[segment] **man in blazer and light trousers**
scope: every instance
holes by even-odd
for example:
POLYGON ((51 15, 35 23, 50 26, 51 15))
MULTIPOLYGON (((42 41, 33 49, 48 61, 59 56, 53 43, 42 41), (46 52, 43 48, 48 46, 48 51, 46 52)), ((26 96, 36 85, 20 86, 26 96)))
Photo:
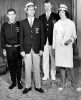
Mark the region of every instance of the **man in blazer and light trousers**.
POLYGON ((41 79, 46 80, 50 77, 49 73, 50 72, 51 76, 51 79, 54 80, 56 79, 55 74, 56 76, 56 72, 54 58, 52 54, 52 45, 53 31, 53 27, 54 23, 58 20, 58 17, 56 13, 52 12, 52 4, 50 0, 45 0, 44 4, 45 12, 45 13, 40 16, 39 15, 39 19, 41 19, 43 23, 44 28, 44 32, 45 40, 44 45, 43 60, 43 67, 44 77, 41 79), (51 59, 51 71, 48 70, 50 69, 49 59, 49 55, 51 59))
POLYGON ((36 7, 33 2, 29 2, 26 4, 25 11, 27 15, 27 18, 21 21, 20 34, 20 40, 21 54, 24 58, 25 66, 25 89, 23 90, 23 94, 28 93, 31 89, 31 76, 32 66, 33 68, 35 83, 35 90, 41 93, 45 92, 44 91, 41 87, 40 69, 40 55, 42 55, 44 47, 44 35, 43 26, 41 20, 38 19, 34 17, 36 7))

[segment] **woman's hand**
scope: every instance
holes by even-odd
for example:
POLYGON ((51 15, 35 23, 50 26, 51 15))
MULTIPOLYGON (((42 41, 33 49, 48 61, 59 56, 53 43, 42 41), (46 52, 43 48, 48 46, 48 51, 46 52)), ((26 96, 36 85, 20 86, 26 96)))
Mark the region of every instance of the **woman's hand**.
POLYGON ((22 55, 20 56, 25 57, 25 52, 23 51, 19 53, 22 55))
POLYGON ((63 44, 67 46, 68 45, 73 41, 70 39, 68 40, 63 44))

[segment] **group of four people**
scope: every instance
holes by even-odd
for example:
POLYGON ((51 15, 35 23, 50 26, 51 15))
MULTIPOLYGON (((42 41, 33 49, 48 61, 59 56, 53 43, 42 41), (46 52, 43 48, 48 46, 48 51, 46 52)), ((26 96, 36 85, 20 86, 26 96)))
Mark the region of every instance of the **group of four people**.
POLYGON ((77 36, 76 35, 76 30, 74 22, 69 19, 68 20, 68 15, 69 15, 67 6, 63 4, 61 4, 59 9, 58 10, 58 14, 54 13, 51 11, 52 7, 52 3, 48 0, 45 0, 44 4, 45 12, 44 14, 43 14, 38 18, 35 17, 35 9, 37 8, 34 4, 33 2, 28 2, 26 5, 25 9, 24 9, 28 17, 20 22, 16 21, 16 11, 13 9, 12 8, 8 9, 7 14, 7 16, 9 20, 3 24, 2 23, 1 32, 1 45, 3 49, 3 53, 6 57, 7 54, 8 67, 9 67, 12 83, 9 87, 9 89, 13 89, 16 85, 18 82, 18 89, 22 89, 23 87, 21 83, 21 76, 22 62, 22 58, 23 56, 25 67, 25 89, 23 90, 23 94, 27 93, 32 89, 31 84, 31 73, 32 69, 33 69, 35 84, 35 90, 41 93, 44 93, 44 89, 43 91, 41 84, 40 69, 40 56, 43 55, 43 68, 44 78, 43 76, 42 80, 47 80, 51 75, 51 79, 54 80, 56 79, 56 70, 55 66, 57 67, 61 67, 61 71, 63 84, 61 88, 58 89, 61 90, 65 87, 65 68, 69 68, 72 69, 71 72, 73 79, 73 86, 76 87, 73 69, 73 50, 72 45, 74 42, 77 36), (49 61, 49 57, 50 56, 51 63, 51 67, 50 76, 49 73, 50 64, 49 61), (60 15, 60 20, 59 18, 60 15))

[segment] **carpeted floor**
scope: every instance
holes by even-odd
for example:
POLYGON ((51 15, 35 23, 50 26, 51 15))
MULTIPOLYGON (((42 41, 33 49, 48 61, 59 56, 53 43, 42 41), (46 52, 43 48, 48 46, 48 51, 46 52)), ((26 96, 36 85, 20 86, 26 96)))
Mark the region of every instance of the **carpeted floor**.
MULTIPOLYGON (((42 88, 44 89, 45 93, 42 94, 37 92, 34 90, 34 85, 32 80, 32 91, 31 91, 26 94, 22 94, 23 89, 21 90, 19 90, 16 86, 14 89, 10 90, 8 88, 11 82, 9 72, 5 73, 7 74, 1 75, 0 76, 0 100, 81 100, 81 92, 78 92, 72 88, 70 81, 67 81, 67 85, 63 91, 59 91, 58 88, 57 84, 59 81, 59 79, 55 80, 57 81, 51 81, 53 80, 49 79, 46 81, 42 81, 42 88)), ((78 80, 78 85, 81 85, 81 80, 79 77, 78 80)), ((22 77, 22 82, 24 88, 24 77, 22 77)))

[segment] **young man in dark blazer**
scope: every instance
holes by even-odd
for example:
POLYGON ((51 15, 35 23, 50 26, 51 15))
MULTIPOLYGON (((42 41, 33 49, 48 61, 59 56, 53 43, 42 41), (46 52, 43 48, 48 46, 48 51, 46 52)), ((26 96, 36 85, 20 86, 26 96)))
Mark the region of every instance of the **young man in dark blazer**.
POLYGON ((28 93, 31 89, 31 77, 32 65, 33 63, 33 69, 34 67, 33 73, 34 71, 35 86, 35 90, 41 93, 45 92, 44 91, 41 87, 40 71, 40 55, 42 55, 44 47, 44 33, 43 29, 42 25, 43 26, 41 21, 39 19, 35 18, 35 10, 36 8, 33 2, 29 2, 26 4, 25 11, 27 15, 27 18, 25 19, 21 22, 20 35, 20 42, 21 50, 21 54, 24 58, 25 66, 25 89, 23 90, 23 94, 28 93))
POLYGON ((7 10, 7 15, 8 21, 2 24, 1 31, 1 44, 3 51, 3 55, 6 56, 7 56, 8 67, 9 69, 12 83, 9 87, 9 89, 13 89, 16 85, 18 82, 18 89, 22 89, 23 88, 21 82, 21 77, 22 63, 22 56, 20 54, 20 43, 19 39, 20 31, 20 22, 16 21, 16 11, 14 9, 10 8, 7 10))
POLYGON ((45 0, 44 4, 45 12, 45 13, 40 16, 39 15, 39 19, 41 19, 43 23, 44 28, 44 32, 45 40, 44 45, 43 60, 43 69, 44 77, 41 79, 46 80, 48 79, 50 75, 49 74, 49 65, 50 67, 49 60, 49 56, 50 54, 51 62, 51 72, 50 70, 51 75, 51 79, 54 80, 56 79, 55 75, 56 75, 55 65, 54 58, 52 54, 52 44, 53 32, 53 28, 54 24, 58 19, 58 18, 57 14, 51 11, 52 9, 52 5, 51 1, 47 0, 45 0))

